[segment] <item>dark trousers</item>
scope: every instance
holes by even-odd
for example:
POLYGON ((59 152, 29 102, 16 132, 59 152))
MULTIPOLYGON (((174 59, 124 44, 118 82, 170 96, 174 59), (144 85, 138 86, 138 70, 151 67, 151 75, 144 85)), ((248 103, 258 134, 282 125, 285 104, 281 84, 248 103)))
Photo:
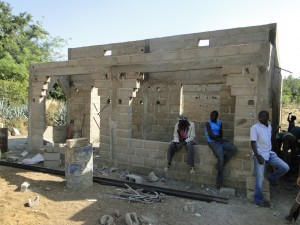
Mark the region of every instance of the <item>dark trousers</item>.
MULTIPOLYGON (((184 145, 188 152, 187 160, 187 164, 191 166, 192 167, 194 167, 194 146, 193 148, 194 143, 192 142, 188 142, 188 143, 184 145)), ((178 148, 178 144, 173 141, 171 141, 169 145, 167 156, 168 163, 171 164, 173 157, 174 156, 176 151, 181 150, 178 148)))
POLYGON ((230 143, 226 141, 215 141, 213 142, 209 142, 208 144, 209 146, 212 150, 218 161, 217 164, 218 175, 217 176, 217 186, 221 186, 223 183, 223 171, 224 167, 226 164, 232 157, 236 152, 237 150, 235 146, 230 143))

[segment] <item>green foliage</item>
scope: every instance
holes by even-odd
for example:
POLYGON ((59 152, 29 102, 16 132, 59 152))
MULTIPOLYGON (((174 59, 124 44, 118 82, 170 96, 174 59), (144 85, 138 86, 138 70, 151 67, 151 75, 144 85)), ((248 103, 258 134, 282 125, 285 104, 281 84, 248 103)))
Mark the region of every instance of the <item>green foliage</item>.
POLYGON ((9 99, 10 104, 13 105, 19 105, 26 104, 28 100, 28 81, 22 81, 24 82, 9 80, 0 80, 0 99, 9 99))
POLYGON ((300 91, 300 79, 296 78, 293 78, 290 74, 288 77, 283 79, 282 98, 283 105, 292 104, 300 104, 300 95, 299 97, 300 91))
POLYGON ((27 90, 28 85, 29 71, 28 69, 30 64, 52 61, 61 59, 63 57, 58 51, 68 43, 65 40, 59 37, 51 37, 47 31, 43 29, 41 22, 36 22, 32 20, 32 15, 26 12, 17 15, 13 15, 9 4, 0 0, 0 81, 8 81, 7 85, 11 87, 14 82, 18 88, 14 88, 14 91, 9 91, 7 87, 2 87, 2 82, 0 92, 2 97, 10 100, 10 102, 14 102, 17 98, 14 96, 21 96, 21 102, 24 102, 28 95, 27 90))
POLYGON ((66 101, 66 97, 64 93, 62 88, 61 87, 58 83, 55 83, 49 93, 50 98, 58 100, 62 100, 66 101))
POLYGON ((47 108, 46 113, 46 122, 47 126, 55 126, 62 125, 66 124, 67 114, 67 106, 65 101, 61 101, 51 100, 51 102, 47 108))
POLYGON ((3 122, 9 129, 13 128, 17 128, 21 130, 26 130, 26 125, 28 121, 28 106, 25 104, 17 106, 15 106, 11 105, 8 101, 4 99, 0 99, 0 114, 1 122, 3 122))

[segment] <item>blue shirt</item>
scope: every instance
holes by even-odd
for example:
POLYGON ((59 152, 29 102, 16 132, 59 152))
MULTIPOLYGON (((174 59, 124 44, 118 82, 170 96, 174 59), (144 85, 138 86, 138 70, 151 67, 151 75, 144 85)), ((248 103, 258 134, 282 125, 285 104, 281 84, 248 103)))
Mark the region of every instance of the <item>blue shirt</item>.
MULTIPOLYGON (((210 124, 211 130, 213 135, 217 135, 216 136, 220 134, 220 131, 222 123, 221 121, 217 120, 216 123, 215 123, 210 120, 207 122, 210 124)), ((210 142, 214 142, 214 140, 212 140, 209 136, 208 131, 207 133, 207 129, 205 126, 205 130, 207 141, 210 142)))

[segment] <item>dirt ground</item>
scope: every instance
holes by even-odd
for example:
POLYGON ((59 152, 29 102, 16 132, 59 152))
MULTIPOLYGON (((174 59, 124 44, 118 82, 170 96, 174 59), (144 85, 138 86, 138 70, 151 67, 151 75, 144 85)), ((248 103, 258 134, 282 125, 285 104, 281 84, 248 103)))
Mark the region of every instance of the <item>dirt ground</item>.
MULTIPOLYGON (((229 204, 201 201, 164 195, 160 195, 161 202, 155 203, 149 203, 131 202, 126 199, 117 198, 125 189, 112 186, 107 186, 94 183, 91 187, 79 190, 67 188, 64 177, 3 166, 0 166, 0 224, 6 225, 13 224, 41 224, 45 225, 52 224, 81 224, 88 225, 99 224, 100 219, 105 215, 111 215, 116 225, 121 225, 126 224, 125 219, 125 213, 135 212, 139 220, 140 224, 149 225, 180 225, 185 224, 190 225, 203 224, 220 225, 228 224, 232 225, 249 224, 270 224, 275 225, 283 224, 283 217, 288 211, 299 189, 295 186, 295 177, 291 178, 290 182, 282 181, 280 187, 271 188, 271 196, 272 208, 263 208, 253 204, 252 202, 246 199, 246 190, 236 190, 236 195, 229 198, 229 204), (39 205, 28 207, 24 206, 28 199, 35 199, 38 195, 40 199, 39 205), (28 182, 30 185, 28 190, 24 192, 20 192, 20 187, 23 182, 28 182)), ((152 185, 154 185, 218 196, 219 192, 214 188, 197 184, 180 182, 171 180, 165 180, 161 178, 152 185)), ((22 150, 25 139, 15 138, 10 138, 9 143, 10 148, 22 150)), ((107 173, 100 171, 94 175, 121 179, 121 172, 107 173)))

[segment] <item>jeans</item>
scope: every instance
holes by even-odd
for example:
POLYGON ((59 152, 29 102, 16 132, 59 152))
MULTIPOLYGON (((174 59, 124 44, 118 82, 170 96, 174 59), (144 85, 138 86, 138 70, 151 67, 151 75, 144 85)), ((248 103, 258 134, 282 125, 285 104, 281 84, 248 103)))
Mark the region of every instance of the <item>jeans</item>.
MULTIPOLYGON (((187 163, 189 165, 192 167, 194 167, 194 146, 193 148, 194 142, 191 141, 184 145, 188 152, 187 163)), ((169 145, 167 156, 168 164, 171 164, 173 157, 174 156, 176 151, 180 150, 177 146, 177 144, 173 141, 171 141, 169 145)))
POLYGON ((289 168, 288 164, 283 161, 283 160, 279 158, 275 152, 271 152, 270 155, 269 161, 266 161, 265 164, 259 164, 255 156, 253 156, 255 173, 256 175, 256 181, 254 197, 254 202, 257 203, 261 203, 264 201, 263 197, 263 193, 262 189, 264 177, 265 172, 266 164, 276 167, 276 170, 268 175, 267 179, 274 181, 276 181, 288 172, 289 168))
POLYGON ((209 147, 211 148, 214 154, 218 160, 217 165, 218 174, 217 177, 217 187, 218 187, 222 186, 223 182, 223 171, 224 167, 226 164, 232 157, 236 152, 237 150, 235 146, 230 143, 226 141, 216 141, 212 142, 208 142, 209 147))

